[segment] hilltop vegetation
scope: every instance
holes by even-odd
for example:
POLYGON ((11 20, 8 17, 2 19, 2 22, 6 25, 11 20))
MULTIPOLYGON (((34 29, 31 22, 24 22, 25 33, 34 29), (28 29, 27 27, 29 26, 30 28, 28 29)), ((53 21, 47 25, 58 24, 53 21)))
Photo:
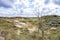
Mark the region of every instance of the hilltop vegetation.
POLYGON ((23 17, 13 17, 14 18, 0 17, 0 36, 2 36, 7 39, 6 40, 41 40, 42 39, 42 33, 41 33, 41 29, 43 27, 43 30, 44 30, 44 38, 45 40, 60 40, 60 16, 52 15, 51 16, 43 16, 43 17, 40 17, 40 20, 38 20, 38 18, 23 18, 23 17), (17 25, 19 25, 19 27, 15 26, 14 24, 17 23, 17 25), (34 32, 32 29, 36 28, 34 32), (38 28, 38 22, 40 25, 39 25, 39 28, 38 28), (22 24, 23 26, 21 26, 22 24), (22 27, 21 29, 20 27, 22 27), (39 32, 38 29, 39 29, 39 32), (28 25, 28 26, 27 25, 28 25), (27 26, 27 27, 26 26, 27 26), (29 29, 29 30, 28 30, 29 29))

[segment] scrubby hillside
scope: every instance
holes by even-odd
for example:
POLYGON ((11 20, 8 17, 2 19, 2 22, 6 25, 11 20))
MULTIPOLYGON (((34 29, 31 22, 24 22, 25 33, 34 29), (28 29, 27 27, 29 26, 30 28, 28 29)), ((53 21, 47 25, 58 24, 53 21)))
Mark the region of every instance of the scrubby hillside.
POLYGON ((40 17, 40 20, 37 19, 39 18, 30 18, 16 17, 10 18, 4 17, 0 17, 0 36, 5 38, 7 40, 41 40, 42 38, 42 34, 41 29, 43 26, 44 34, 44 39, 47 40, 60 40, 60 16, 52 15, 50 16, 46 16, 40 17), (38 24, 39 22, 39 26, 38 28, 38 24), (39 32, 38 30, 39 28, 39 32))
POLYGON ((7 40, 32 40, 34 39, 30 36, 34 36, 35 34, 31 32, 37 31, 36 30, 37 27, 33 26, 36 24, 34 24, 34 20, 33 20, 30 18, 22 18, 16 17, 18 18, 13 18, 1 17, 0 20, 0 34, 1 38, 2 36, 7 40))

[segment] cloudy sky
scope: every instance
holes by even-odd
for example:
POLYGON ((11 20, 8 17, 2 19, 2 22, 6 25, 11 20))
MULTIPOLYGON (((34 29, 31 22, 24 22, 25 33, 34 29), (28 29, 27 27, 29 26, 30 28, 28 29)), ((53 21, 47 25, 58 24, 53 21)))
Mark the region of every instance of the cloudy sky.
POLYGON ((60 0, 0 0, 0 16, 7 17, 13 17, 18 16, 29 17, 33 17, 37 16, 38 11, 40 14, 40 16, 47 15, 60 15, 60 11, 59 13, 60 9, 60 0))

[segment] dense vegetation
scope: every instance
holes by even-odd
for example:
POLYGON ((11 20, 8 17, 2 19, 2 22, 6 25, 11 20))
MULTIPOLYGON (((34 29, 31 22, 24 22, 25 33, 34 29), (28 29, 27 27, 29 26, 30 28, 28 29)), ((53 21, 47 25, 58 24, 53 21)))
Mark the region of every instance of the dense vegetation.
POLYGON ((37 19, 39 18, 23 18, 19 17, 11 18, 4 17, 0 17, 0 36, 2 36, 7 40, 42 40, 42 35, 41 30, 43 26, 44 34, 44 39, 47 40, 60 40, 60 16, 52 15, 50 16, 46 16, 40 17, 40 20, 37 19), (40 30, 39 31, 35 31, 31 33, 29 31, 27 28, 19 28, 14 25, 14 20, 19 20, 21 22, 27 23, 31 24, 31 26, 36 27, 40 30), (21 31, 21 33, 19 34, 16 32, 21 31), (39 23, 39 28, 38 26, 39 23))

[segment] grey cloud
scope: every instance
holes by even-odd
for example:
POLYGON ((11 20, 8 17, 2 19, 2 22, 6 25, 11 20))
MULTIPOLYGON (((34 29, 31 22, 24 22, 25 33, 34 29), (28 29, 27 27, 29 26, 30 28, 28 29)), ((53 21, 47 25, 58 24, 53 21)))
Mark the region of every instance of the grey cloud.
POLYGON ((13 0, 0 0, 0 7, 8 8, 12 8, 11 7, 13 3, 13 0))

